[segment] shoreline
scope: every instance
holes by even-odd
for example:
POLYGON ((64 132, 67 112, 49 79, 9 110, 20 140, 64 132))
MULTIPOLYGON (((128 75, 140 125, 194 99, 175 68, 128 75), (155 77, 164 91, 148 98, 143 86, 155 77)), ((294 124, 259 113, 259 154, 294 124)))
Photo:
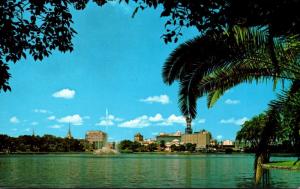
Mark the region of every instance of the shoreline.
MULTIPOLYGON (((145 154, 154 155, 202 155, 235 155, 242 154, 255 155, 255 153, 239 152, 225 153, 227 152, 166 152, 162 151, 152 152, 124 152, 120 151, 117 155, 126 154, 134 154, 147 155, 145 154)), ((8 153, 4 152, 0 152, 0 156, 19 155, 60 155, 77 154, 96 155, 100 155, 98 154, 94 154, 94 151, 85 151, 81 152, 14 152, 8 153)), ((270 157, 298 157, 294 154, 288 153, 275 153, 270 155, 272 156, 270 157)), ((264 164, 262 165, 266 167, 264 168, 268 168, 272 166, 270 165, 268 164, 264 164)), ((100 154, 103 155, 112 155, 110 154, 100 154)), ((273 166, 271 167, 276 167, 275 166, 275 165, 273 166)), ((269 163, 273 163, 275 162, 271 162, 269 163)))
MULTIPOLYGON (((253 153, 235 152, 230 153, 220 152, 119 152, 119 154, 141 154, 141 155, 145 154, 149 154, 153 155, 157 154, 178 155, 192 155, 211 154, 217 154, 215 155, 222 154, 229 154, 227 155, 234 154, 253 154, 253 153)), ((4 152, 0 152, 0 156, 3 155, 34 155, 53 154, 90 154, 94 154, 94 151, 91 151, 87 152, 14 152, 8 153, 4 152)))
POLYGON ((91 154, 94 152, 14 152, 8 153, 4 152, 0 152, 0 155, 33 155, 37 154, 35 155, 51 154, 91 154))
POLYGON ((274 162, 265 163, 267 164, 262 164, 262 167, 265 169, 282 169, 291 170, 300 171, 300 161, 272 161, 274 162), (293 164, 296 163, 295 165, 293 164))

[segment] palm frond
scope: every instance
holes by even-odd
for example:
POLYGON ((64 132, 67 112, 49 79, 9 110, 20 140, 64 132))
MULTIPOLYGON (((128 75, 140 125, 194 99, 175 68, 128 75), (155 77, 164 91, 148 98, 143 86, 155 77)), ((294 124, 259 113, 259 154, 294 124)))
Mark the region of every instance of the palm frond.
MULTIPOLYGON (((210 60, 216 60, 216 62, 227 62, 219 60, 225 59, 229 59, 232 52, 232 48, 228 46, 228 40, 225 35, 217 35, 214 33, 211 34, 197 37, 182 44, 171 53, 165 62, 163 69, 162 76, 165 83, 170 85, 176 80, 180 80, 188 74, 194 70, 194 66, 197 64, 203 68, 203 73, 213 70, 213 66, 218 66, 215 64, 211 64, 210 60)), ((238 50, 241 52, 241 49, 238 50)))
MULTIPOLYGON (((295 80, 291 85, 289 90, 284 90, 280 93, 277 96, 276 100, 274 100, 269 103, 270 109, 275 109, 279 111, 283 111, 284 108, 300 108, 300 80, 295 80)), ((291 112, 291 109, 290 110, 291 112)))
POLYGON ((215 104, 220 97, 224 94, 225 90, 219 89, 216 90, 211 92, 210 92, 207 97, 207 107, 210 108, 215 104))
POLYGON ((230 31, 232 35, 229 33, 218 34, 214 33, 198 37, 181 45, 172 52, 165 63, 163 70, 163 78, 164 82, 170 85, 177 79, 180 83, 179 99, 178 101, 182 114, 188 117, 195 118, 197 111, 196 106, 196 102, 198 98, 208 94, 208 107, 212 107, 225 91, 243 82, 251 83, 254 81, 258 82, 273 79, 275 88, 278 79, 286 79, 295 80, 300 79, 300 66, 299 57, 300 49, 299 36, 290 36, 286 38, 278 37, 272 39, 274 47, 271 55, 269 49, 270 35, 267 27, 253 27, 247 28, 235 27, 230 31), (276 67, 274 64, 274 52, 276 55, 276 67))
POLYGON ((294 94, 300 91, 300 80, 295 80, 292 84, 290 88, 290 92, 288 93, 293 94, 294 94))
POLYGON ((197 60, 198 56, 201 53, 199 49, 202 45, 203 47, 206 38, 204 39, 201 37, 197 37, 193 39, 188 41, 183 44, 182 44, 171 53, 165 62, 162 75, 163 77, 163 81, 167 84, 172 84, 175 80, 179 79, 181 75, 183 75, 186 71, 184 70, 188 70, 189 63, 193 63, 197 60))
POLYGON ((197 99, 197 95, 194 88, 188 88, 192 86, 190 86, 185 84, 184 85, 181 81, 180 85, 178 102, 180 109, 182 113, 185 117, 189 117, 193 120, 196 116, 197 112, 197 102, 196 104, 197 99))
POLYGON ((226 71, 222 71, 211 77, 206 77, 199 83, 198 87, 199 97, 201 97, 211 92, 219 89, 224 90, 226 90, 233 87, 245 82, 248 83, 252 83, 253 81, 260 82, 260 81, 272 79, 272 74, 271 74, 269 69, 262 69, 258 71, 257 69, 236 69, 235 71, 230 74, 226 71))
POLYGON ((251 82, 254 80, 263 79, 262 75, 266 75, 264 76, 267 77, 271 74, 270 70, 266 68, 258 71, 256 66, 258 64, 244 64, 246 65, 236 63, 234 69, 230 67, 223 68, 219 68, 219 70, 212 73, 207 76, 199 77, 199 72, 201 72, 201 68, 194 70, 191 74, 186 75, 185 79, 180 82, 179 105, 184 116, 190 115, 193 119, 196 115, 196 102, 198 98, 203 96, 207 94, 216 92, 216 94, 211 97, 211 101, 208 102, 208 106, 211 107, 216 101, 223 93, 223 92, 232 87, 245 81, 251 82))
POLYGON ((235 38, 235 42, 239 45, 241 45, 247 47, 247 49, 260 48, 265 47, 268 40, 268 27, 262 26, 246 27, 234 26, 233 29, 233 34, 235 38))

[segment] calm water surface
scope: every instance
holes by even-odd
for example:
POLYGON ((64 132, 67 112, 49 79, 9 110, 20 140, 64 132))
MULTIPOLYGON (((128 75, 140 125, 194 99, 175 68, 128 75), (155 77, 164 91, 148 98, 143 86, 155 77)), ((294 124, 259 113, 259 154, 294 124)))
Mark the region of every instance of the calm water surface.
MULTIPOLYGON (((222 155, 218 154, 200 155, 178 155, 136 154, 124 154, 108 156, 102 156, 90 154, 50 154, 46 155, 4 155, 0 156, 0 187, 65 187, 86 187, 90 188, 101 187, 166 187, 170 188, 183 187, 211 188, 222 187, 237 188, 254 187, 253 182, 253 166, 254 156, 242 154, 222 155)), ((276 170, 270 170, 270 187, 283 188, 296 188, 300 187, 300 171, 276 170)), ((277 158, 272 160, 286 160, 286 158, 277 158)))

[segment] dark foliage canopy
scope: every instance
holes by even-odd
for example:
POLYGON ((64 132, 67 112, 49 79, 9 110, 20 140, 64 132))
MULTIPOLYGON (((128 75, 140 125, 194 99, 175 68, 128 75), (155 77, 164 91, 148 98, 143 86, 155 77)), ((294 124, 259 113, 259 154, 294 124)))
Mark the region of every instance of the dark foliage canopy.
MULTIPOLYGON (((163 36, 166 42, 171 42, 173 38, 176 43, 178 35, 182 35, 181 30, 182 27, 187 27, 194 26, 202 33, 212 30, 222 30, 223 27, 236 25, 246 27, 258 26, 264 25, 271 28, 275 36, 299 33, 299 26, 300 16, 298 12, 300 6, 298 0, 217 0, 188 0, 190 1, 182 0, 132 0, 140 5, 133 14, 135 14, 138 9, 143 9, 147 7, 152 7, 156 8, 158 5, 162 5, 163 9, 160 16, 169 18, 164 25, 167 27, 166 32, 163 36)), ((123 1, 128 2, 128 0, 124 0, 123 1)))
POLYGON ((0 2, 0 81, 0 90, 6 91, 11 89, 8 84, 8 80, 10 76, 8 72, 9 68, 5 62, 11 61, 15 63, 29 54, 36 60, 41 60, 45 57, 49 56, 53 50, 58 50, 62 52, 72 51, 73 49, 72 38, 76 32, 72 27, 72 16, 70 13, 70 5, 72 5, 78 9, 83 9, 88 1, 84 0, 77 1, 71 0, 64 0, 60 1, 56 0, 6 0, 0 2))
POLYGON ((15 152, 65 152, 74 151, 80 152, 85 150, 84 143, 81 141, 77 139, 71 139, 58 137, 51 135, 47 134, 43 136, 36 136, 24 135, 17 137, 12 137, 5 135, 1 135, 0 133, 0 152, 6 152, 10 153, 15 152))
MULTIPOLYGON (((32 56, 36 60, 41 60, 45 57, 49 56, 54 49, 63 52, 71 52, 73 49, 72 37, 77 33, 72 26, 73 22, 70 10, 73 7, 78 10, 84 9, 90 0, 6 0, 0 2, 0 90, 6 91, 11 89, 8 82, 10 76, 9 72, 8 62, 16 62, 28 55, 32 56)), ((182 36, 182 27, 196 27, 202 35, 211 30, 218 31, 225 27, 237 25, 246 26, 267 25, 271 30, 273 35, 277 36, 291 34, 298 34, 300 21, 298 11, 300 6, 298 0, 212 0, 150 0, 118 0, 118 2, 130 3, 134 3, 136 8, 132 16, 136 14, 138 10, 143 10, 146 8, 156 8, 161 7, 161 17, 166 17, 167 20, 165 24, 166 30, 162 36, 165 42, 177 42, 179 36, 182 36)), ((93 0, 93 2, 100 6, 107 4, 111 0, 93 0)))

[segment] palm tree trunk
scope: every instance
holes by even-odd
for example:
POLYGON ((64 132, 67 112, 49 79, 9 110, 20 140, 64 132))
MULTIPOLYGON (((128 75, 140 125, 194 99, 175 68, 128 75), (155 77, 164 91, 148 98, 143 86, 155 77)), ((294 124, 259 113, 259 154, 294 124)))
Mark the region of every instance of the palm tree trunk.
POLYGON ((276 110, 272 110, 267 113, 268 117, 266 123, 266 124, 262 132, 261 139, 258 146, 256 151, 256 155, 254 164, 255 172, 255 183, 258 184, 261 180, 261 178, 263 174, 263 169, 262 165, 269 162, 270 156, 268 145, 272 136, 274 135, 275 128, 277 125, 278 124, 277 121, 278 114, 277 114, 276 110))
POLYGON ((262 165, 268 162, 269 162, 269 157, 270 157, 268 152, 263 152, 261 153, 256 155, 255 164, 255 183, 258 184, 260 183, 258 182, 260 182, 263 175, 263 169, 262 165))
POLYGON ((294 131, 293 131, 295 143, 294 146, 295 144, 294 150, 295 148, 295 152, 298 157, 296 162, 293 164, 296 165, 296 163, 300 161, 300 125, 299 127, 300 123, 300 116, 298 115, 297 114, 296 120, 297 124, 294 127, 294 131))

